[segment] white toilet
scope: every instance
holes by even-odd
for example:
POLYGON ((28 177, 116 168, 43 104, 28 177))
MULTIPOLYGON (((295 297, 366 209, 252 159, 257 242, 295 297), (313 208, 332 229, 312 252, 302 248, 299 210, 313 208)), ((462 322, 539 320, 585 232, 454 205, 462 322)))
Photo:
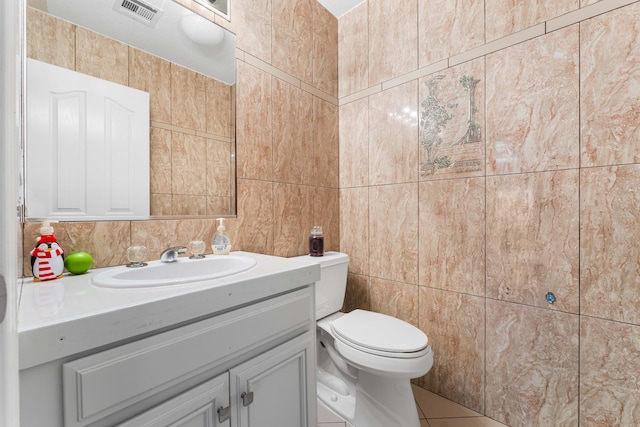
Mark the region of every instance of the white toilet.
POLYGON ((345 295, 348 265, 348 255, 336 252, 328 252, 322 257, 301 256, 296 259, 319 263, 321 267, 321 280, 315 284, 317 331, 317 390, 319 399, 336 413, 356 427, 420 427, 419 419, 409 379, 422 376, 430 370, 433 364, 433 353, 428 344, 428 337, 417 328, 397 318, 363 310, 355 310, 346 314, 340 312, 345 295))

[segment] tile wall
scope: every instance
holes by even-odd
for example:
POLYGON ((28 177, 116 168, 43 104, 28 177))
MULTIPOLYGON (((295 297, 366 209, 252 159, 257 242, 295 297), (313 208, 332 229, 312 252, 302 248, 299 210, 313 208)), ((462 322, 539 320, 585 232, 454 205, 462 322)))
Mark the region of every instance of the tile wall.
POLYGON ((629 0, 539 0, 405 1, 391 6, 384 0, 368 0, 339 19, 340 189, 340 246, 351 257, 346 309, 363 308, 398 316, 418 326, 427 333, 436 356, 433 370, 415 383, 510 426, 640 426, 640 244, 640 127, 640 2, 629 0), (548 304, 547 293, 553 294, 556 302, 548 304))
MULTIPOLYGON (((276 2, 269 0, 251 0, 234 3, 231 23, 186 0, 178 1, 236 33, 238 78, 236 95, 237 111, 237 216, 226 223, 234 249, 286 256, 306 254, 308 234, 313 225, 324 226, 326 249, 339 249, 337 19, 313 0, 291 0, 276 2)), ((223 126, 206 113, 204 105, 221 92, 215 82, 191 71, 29 8, 28 51, 31 57, 152 92, 151 121, 152 169, 153 214, 208 215, 222 202, 211 197, 205 202, 193 189, 227 188, 235 171, 218 161, 222 146, 230 153, 231 127, 223 126), (97 45, 103 51, 98 62, 93 52, 97 45), (134 72, 140 69, 151 70, 151 74, 134 72)), ((149 259, 156 259, 168 243, 185 244, 196 238, 210 241, 215 231, 214 219, 154 219, 146 221, 58 223, 55 234, 68 253, 82 249, 94 255, 94 268, 126 263, 125 251, 130 244, 143 244, 149 248, 149 259)), ((24 229, 24 274, 30 275, 28 252, 38 234, 39 224, 25 224, 24 229)), ((226 209, 231 205, 229 194, 225 194, 226 209)))

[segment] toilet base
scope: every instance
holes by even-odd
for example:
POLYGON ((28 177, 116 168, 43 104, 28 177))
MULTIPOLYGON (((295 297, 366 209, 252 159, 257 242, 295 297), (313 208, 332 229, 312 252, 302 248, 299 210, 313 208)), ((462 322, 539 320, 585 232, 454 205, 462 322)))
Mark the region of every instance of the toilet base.
MULTIPOLYGON (((318 381, 318 398, 329 408, 356 427, 420 427, 418 412, 409 380, 397 381, 359 371, 357 384, 348 384, 348 392, 344 394, 344 388, 340 387, 336 390, 335 383, 328 381, 326 376, 323 381, 318 381)), ((325 375, 332 375, 325 372, 319 372, 319 376, 325 375)), ((343 379, 336 378, 339 384, 343 379)))

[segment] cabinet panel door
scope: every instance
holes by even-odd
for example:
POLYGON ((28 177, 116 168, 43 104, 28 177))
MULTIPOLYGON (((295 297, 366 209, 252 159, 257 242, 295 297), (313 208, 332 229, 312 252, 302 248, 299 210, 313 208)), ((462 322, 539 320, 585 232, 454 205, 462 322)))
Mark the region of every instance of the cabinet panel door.
POLYGON ((315 425, 315 410, 310 411, 308 402, 315 405, 315 387, 314 374, 315 358, 312 332, 308 332, 231 370, 232 427, 298 427, 315 425))
POLYGON ((229 427, 229 420, 219 423, 217 409, 229 407, 229 374, 225 373, 189 390, 166 402, 155 407, 128 421, 118 425, 115 427, 229 427))

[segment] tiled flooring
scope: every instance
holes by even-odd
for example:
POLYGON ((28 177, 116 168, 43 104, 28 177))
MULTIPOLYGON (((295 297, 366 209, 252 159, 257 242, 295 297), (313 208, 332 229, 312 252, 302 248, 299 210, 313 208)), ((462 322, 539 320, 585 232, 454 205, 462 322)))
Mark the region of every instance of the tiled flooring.
MULTIPOLYGON (((414 396, 416 400, 419 412, 420 423, 421 427, 505 427, 504 425, 435 394, 415 386, 412 386, 414 391, 414 396)), ((328 409, 320 402, 318 402, 318 427, 354 427, 349 423, 344 421, 328 409)))

